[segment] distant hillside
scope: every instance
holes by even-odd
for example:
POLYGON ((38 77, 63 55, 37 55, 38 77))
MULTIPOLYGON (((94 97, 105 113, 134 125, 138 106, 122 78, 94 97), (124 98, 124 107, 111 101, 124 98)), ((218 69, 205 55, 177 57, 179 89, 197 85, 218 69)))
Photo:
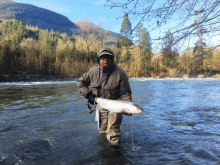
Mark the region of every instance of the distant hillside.
POLYGON ((59 31, 65 33, 65 32, 69 35, 71 36, 74 31, 75 34, 75 32, 78 28, 75 24, 66 17, 62 15, 52 11, 38 7, 28 4, 19 3, 8 0, 0 0, 0 19, 6 19, 4 20, 15 19, 21 21, 28 25, 32 26, 36 26, 40 29, 44 29, 50 31, 52 28, 54 32, 59 31))
MULTIPOLYGON (((106 31, 107 33, 107 39, 108 37, 106 45, 107 43, 107 45, 111 45, 115 44, 115 43, 117 39, 118 36, 119 38, 120 34, 110 31, 107 31, 101 28, 101 31, 106 31)), ((89 22, 91 25, 91 33, 93 30, 96 34, 97 33, 97 29, 99 28, 98 26, 90 22, 89 22)), ((80 23, 81 24, 83 20, 78 20, 76 21, 72 21, 79 27, 80 27, 80 23)))
MULTIPOLYGON (((79 25, 80 21, 81 20, 72 22, 66 17, 62 15, 52 11, 38 7, 34 6, 35 5, 20 3, 14 2, 10 0, 0 0, 0 19, 7 20, 15 19, 21 21, 26 24, 30 26, 37 27, 40 29, 48 30, 49 31, 53 30, 54 32, 58 31, 62 33, 67 33, 71 37, 73 33, 76 34, 79 30, 79 25)), ((110 31, 108 31, 107 34, 108 38, 107 43, 107 45, 110 45, 115 44, 116 40, 120 35, 120 34, 110 31)), ((91 23, 93 30, 97 29, 97 25, 91 23)), ((105 31, 104 29, 101 30, 105 31)))

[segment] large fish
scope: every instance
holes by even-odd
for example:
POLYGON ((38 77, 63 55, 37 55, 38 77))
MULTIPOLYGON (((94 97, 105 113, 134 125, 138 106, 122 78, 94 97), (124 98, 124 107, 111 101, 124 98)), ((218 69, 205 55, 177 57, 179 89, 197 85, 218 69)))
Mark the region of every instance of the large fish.
POLYGON ((110 113, 122 113, 122 111, 126 111, 128 113, 134 114, 138 114, 143 112, 143 109, 137 105, 132 102, 117 100, 113 100, 101 98, 96 98, 95 102, 96 101, 97 102, 100 109, 106 109, 110 111, 110 113))
POLYGON ((95 100, 98 104, 95 109, 90 111, 91 114, 94 110, 96 110, 95 122, 96 120, 98 124, 98 130, 99 128, 99 110, 102 109, 106 109, 110 111, 110 113, 122 113, 122 111, 126 111, 128 113, 134 114, 138 114, 143 112, 143 109, 137 105, 132 102, 117 100, 113 100, 101 98, 96 98, 95 100))

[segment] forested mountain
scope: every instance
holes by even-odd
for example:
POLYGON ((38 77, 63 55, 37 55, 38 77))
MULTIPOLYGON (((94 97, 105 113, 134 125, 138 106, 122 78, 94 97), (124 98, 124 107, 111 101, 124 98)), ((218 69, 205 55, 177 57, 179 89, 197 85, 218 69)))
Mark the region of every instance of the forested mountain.
MULTIPOLYGON (((71 21, 66 17, 62 15, 52 11, 38 7, 35 6, 30 4, 19 3, 8 0, 0 0, 0 19, 6 20, 15 19, 21 21, 29 26, 38 27, 38 29, 42 29, 50 31, 52 30, 56 33, 58 31, 62 33, 67 33, 71 37, 73 33, 76 34, 74 35, 79 34, 80 29, 77 23, 81 22, 80 21, 76 21, 76 23, 71 21)), ((105 31, 104 29, 100 29, 107 34, 105 35, 108 36, 108 40, 107 44, 114 44, 116 40, 117 37, 121 35, 118 34, 110 31, 105 31)), ((94 29, 97 29, 98 26, 91 23, 91 28, 93 28, 90 33, 94 32, 96 33, 98 32, 94 29)))
POLYGON ((75 24, 66 17, 62 15, 55 12, 28 4, 18 3, 12 1, 6 0, 0 0, 0 18, 5 20, 14 19, 21 21, 26 24, 32 26, 36 26, 40 29, 48 30, 49 32, 52 28, 54 32, 59 31, 65 33, 65 31, 68 35, 72 35, 73 32, 76 31, 77 27, 75 24))

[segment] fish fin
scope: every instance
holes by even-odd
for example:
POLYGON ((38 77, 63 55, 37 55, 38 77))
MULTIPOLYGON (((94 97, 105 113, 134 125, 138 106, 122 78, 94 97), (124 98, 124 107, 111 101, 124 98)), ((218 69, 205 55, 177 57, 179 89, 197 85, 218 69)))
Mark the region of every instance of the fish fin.
POLYGON ((128 113, 130 113, 129 109, 122 109, 128 113))

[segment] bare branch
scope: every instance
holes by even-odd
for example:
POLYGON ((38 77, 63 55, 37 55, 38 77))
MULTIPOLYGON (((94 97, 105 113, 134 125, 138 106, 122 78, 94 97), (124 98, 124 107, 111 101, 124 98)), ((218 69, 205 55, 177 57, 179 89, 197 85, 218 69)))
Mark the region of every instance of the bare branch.
MULTIPOLYGON (((112 8, 119 8, 130 15, 135 17, 135 19, 139 19, 139 23, 148 23, 146 28, 147 28, 149 32, 159 28, 168 23, 171 19, 176 21, 176 25, 170 28, 173 35, 174 33, 176 38, 175 43, 177 44, 185 38, 195 34, 195 31, 199 28, 201 24, 206 29, 206 33, 210 33, 210 32, 214 33, 219 31, 220 23, 220 9, 219 11, 220 1, 218 0, 166 0, 162 1, 158 0, 127 0, 124 2, 118 2, 115 0, 108 0, 108 6, 112 8), (200 22, 193 23, 193 21, 199 13, 201 17, 200 22)), ((153 40, 161 40, 163 37, 160 36, 160 38, 156 38, 153 40)), ((133 28, 135 29, 137 25, 133 28)))

